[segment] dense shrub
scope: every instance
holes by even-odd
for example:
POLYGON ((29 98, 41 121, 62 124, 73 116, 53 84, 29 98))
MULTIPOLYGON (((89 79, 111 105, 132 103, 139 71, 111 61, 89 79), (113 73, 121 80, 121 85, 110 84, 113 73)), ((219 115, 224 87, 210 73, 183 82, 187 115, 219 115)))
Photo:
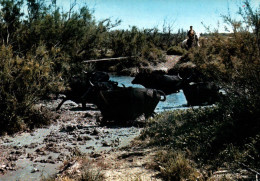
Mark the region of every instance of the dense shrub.
POLYGON ((223 35, 216 32, 211 34, 202 44, 200 48, 192 49, 183 57, 182 64, 189 65, 194 65, 204 79, 213 81, 222 87, 226 94, 225 99, 216 106, 194 109, 190 109, 164 113, 159 115, 152 120, 148 128, 143 131, 141 138, 147 140, 149 145, 162 146, 171 150, 185 150, 185 156, 195 161, 198 167, 210 170, 215 170, 221 167, 234 169, 245 168, 259 171, 260 166, 258 161, 260 152, 259 148, 260 122, 260 75, 259 36, 259 9, 254 11, 251 7, 249 2, 245 0, 245 7, 238 12, 242 15, 243 21, 236 21, 227 16, 224 16, 225 21, 233 28, 233 33, 223 35))
POLYGON ((187 150, 186 154, 191 158, 202 165, 207 164, 214 166, 215 169, 222 166, 234 166, 235 168, 239 168, 239 162, 242 162, 248 165, 252 168, 259 168, 260 164, 255 161, 259 159, 259 136, 260 132, 259 103, 252 102, 245 98, 244 99, 231 98, 228 100, 229 104, 224 103, 214 107, 195 109, 190 109, 164 113, 157 116, 150 122, 150 126, 142 132, 141 139, 149 139, 149 145, 168 147, 175 150, 187 150), (236 151, 230 152, 230 148, 235 148, 236 151))
POLYGON ((147 47, 146 45, 142 51, 142 57, 140 59, 146 60, 150 63, 152 64, 156 64, 162 62, 166 61, 165 60, 165 58, 163 54, 162 50, 159 49, 155 47, 147 47))
POLYGON ((47 90, 56 90, 62 87, 62 83, 58 81, 58 76, 53 73, 53 63, 50 58, 50 54, 46 52, 44 47, 39 47, 37 50, 35 55, 28 54, 26 57, 15 56, 12 50, 12 47, 1 46, 0 53, 0 99, 0 115, 1 119, 0 122, 1 124, 0 133, 4 132, 3 131, 11 133, 17 131, 26 129, 29 125, 33 124, 34 121, 38 121, 40 119, 34 119, 35 117, 39 117, 37 111, 33 109, 34 104, 45 94, 47 90))
POLYGON ((160 151, 156 154, 155 158, 155 162, 159 163, 159 169, 161 173, 161 177, 165 179, 166 180, 202 180, 201 178, 201 174, 195 169, 194 165, 191 161, 187 159, 183 153, 174 151, 167 151, 169 152, 164 151, 160 151))
POLYGON ((167 51, 167 55, 185 55, 183 54, 187 53, 187 51, 179 46, 172 46, 174 47, 170 47, 167 51))
MULTIPOLYGON (((59 48, 68 61, 64 61, 68 64, 63 66, 73 74, 83 71, 85 67, 82 65, 84 60, 95 59, 106 57, 115 57, 128 56, 134 58, 134 61, 128 61, 126 68, 144 64, 155 63, 162 61, 162 51, 167 50, 170 46, 178 44, 185 34, 183 30, 179 30, 177 34, 172 33, 173 30, 171 26, 164 23, 162 33, 157 28, 147 29, 139 29, 134 26, 129 30, 111 30, 122 22, 119 20, 112 23, 110 19, 106 19, 96 22, 91 11, 86 5, 78 9, 72 8, 67 12, 62 11, 60 7, 57 6, 56 1, 46 2, 42 0, 29 0, 25 1, 19 0, 6 0, 0 2, 2 15, 0 19, 0 29, 2 42, 6 45, 12 45, 15 54, 23 55, 24 56, 29 52, 35 51, 37 47, 44 44, 48 52, 53 48, 59 48)), ((69 75, 67 73, 64 78, 69 75)))

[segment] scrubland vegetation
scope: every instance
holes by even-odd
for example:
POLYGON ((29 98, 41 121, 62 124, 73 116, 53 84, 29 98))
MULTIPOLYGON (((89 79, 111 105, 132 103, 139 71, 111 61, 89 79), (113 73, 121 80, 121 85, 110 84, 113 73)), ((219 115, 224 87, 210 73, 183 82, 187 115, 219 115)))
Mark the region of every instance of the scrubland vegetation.
POLYGON ((159 32, 158 28, 141 30, 134 26, 128 30, 113 30, 121 21, 112 22, 108 19, 97 22, 93 16, 91 10, 86 6, 76 9, 75 4, 71 4, 72 8, 66 12, 56 5, 54 0, 51 4, 46 4, 45 0, 0 0, 1 13, 0 20, 0 80, 0 125, 1 123, 0 133, 12 133, 29 128, 31 128, 48 120, 38 122, 33 115, 39 115, 39 111, 34 108, 34 104, 40 99, 44 97, 46 98, 49 93, 56 93, 64 90, 70 77, 74 75, 80 74, 84 71, 94 70, 95 66, 83 63, 84 60, 111 57, 117 57, 126 56, 130 58, 125 62, 107 65, 107 70, 118 71, 128 67, 133 67, 158 63, 159 61, 163 61, 163 52, 182 39, 185 34, 182 30, 176 36, 171 33, 172 30, 165 25, 164 32, 159 32))
POLYGON ((199 179, 206 180, 210 173, 222 167, 233 170, 244 168, 251 171, 252 175, 259 173, 260 163, 260 58, 260 10, 252 8, 249 2, 245 1, 245 7, 239 10, 242 20, 234 20, 227 16, 223 16, 224 21, 233 28, 231 33, 224 35, 214 32, 209 32, 209 36, 200 42, 201 48, 193 48, 188 51, 181 49, 178 44, 185 38, 185 34, 182 30, 173 35, 171 29, 164 28, 164 33, 155 28, 141 30, 134 26, 129 30, 114 30, 120 21, 112 22, 108 19, 97 22, 86 5, 77 10, 72 9, 67 12, 62 11, 55 3, 48 5, 42 0, 38 1, 34 0, 1 0, 0 33, 0 134, 12 133, 48 123, 51 117, 45 111, 36 109, 34 105, 51 92, 55 93, 64 90, 70 77, 91 67, 84 64, 84 60, 111 57, 126 56, 130 58, 115 65, 113 70, 117 71, 125 68, 153 64, 163 61, 164 52, 183 55, 182 62, 195 65, 196 70, 202 75, 202 79, 216 82, 225 92, 225 100, 211 107, 176 111, 163 113, 150 120, 139 139, 145 140, 145 146, 160 146, 167 152, 159 152, 155 160, 164 180, 199 179))
POLYGON ((260 96, 259 92, 260 88, 260 59, 259 54, 260 50, 259 27, 260 29, 259 9, 254 10, 246 0, 245 8, 238 10, 243 20, 237 21, 232 19, 228 16, 223 16, 226 23, 232 26, 233 32, 227 36, 223 36, 216 32, 212 33, 212 36, 206 39, 201 42, 201 47, 192 49, 183 57, 183 62, 189 62, 196 65, 196 70, 202 74, 202 79, 218 83, 226 93, 224 100, 218 104, 212 107, 176 111, 163 113, 151 120, 148 127, 142 133, 141 139, 146 140, 148 146, 159 146, 168 150, 163 154, 158 154, 156 160, 161 169, 161 175, 167 180, 182 180, 189 179, 193 180, 199 169, 203 176, 197 176, 204 180, 211 176, 210 172, 224 168, 235 172, 242 168, 248 170, 252 175, 252 180, 259 173, 260 145, 260 96), (175 164, 169 160, 177 160, 175 164))

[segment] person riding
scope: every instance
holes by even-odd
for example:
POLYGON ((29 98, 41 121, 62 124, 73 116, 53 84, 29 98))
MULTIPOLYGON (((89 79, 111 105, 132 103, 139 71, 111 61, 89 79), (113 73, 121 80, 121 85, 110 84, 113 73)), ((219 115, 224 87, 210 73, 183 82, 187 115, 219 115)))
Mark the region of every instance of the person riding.
POLYGON ((193 44, 195 39, 195 34, 197 33, 193 30, 193 26, 190 26, 190 29, 187 34, 188 38, 187 42, 188 48, 191 48, 193 44))

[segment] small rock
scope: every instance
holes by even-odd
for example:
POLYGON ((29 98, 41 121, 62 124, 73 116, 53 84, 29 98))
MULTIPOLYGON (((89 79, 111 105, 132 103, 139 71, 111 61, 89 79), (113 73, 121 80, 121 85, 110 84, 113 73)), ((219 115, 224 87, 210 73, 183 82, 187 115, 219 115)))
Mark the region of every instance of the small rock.
POLYGON ((87 141, 92 139, 88 136, 84 136, 83 139, 83 140, 87 141))
POLYGON ((78 136, 77 141, 82 141, 84 139, 82 137, 78 136))
POLYGON ((94 130, 91 134, 92 135, 97 135, 101 132, 99 130, 95 129, 94 130))
POLYGON ((15 146, 17 145, 13 146, 13 149, 18 150, 19 148, 19 146, 15 146))
POLYGON ((31 143, 28 148, 32 149, 37 147, 38 145, 38 143, 31 143))
POLYGON ((23 153, 19 150, 18 150, 14 153, 17 155, 21 155, 23 153))
POLYGON ((89 146, 87 147, 86 148, 86 149, 90 149, 94 150, 94 147, 93 146, 89 146))
POLYGON ((65 127, 62 127, 60 130, 60 132, 71 132, 75 130, 76 128, 76 126, 69 125, 65 127))
POLYGON ((112 145, 107 142, 108 141, 103 141, 102 144, 104 147, 108 147, 112 145))
POLYGON ((95 158, 97 158, 101 156, 101 154, 93 153, 91 153, 90 157, 95 158))
POLYGON ((128 158, 128 162, 133 162, 133 158, 129 159, 128 158))
POLYGON ((38 161, 41 163, 47 163, 49 162, 45 159, 43 159, 38 161))
POLYGON ((34 151, 38 153, 43 151, 43 148, 39 148, 34 151))
POLYGON ((110 132, 107 130, 105 131, 103 132, 107 134, 110 132))
POLYGON ((79 145, 85 145, 85 142, 79 142, 79 145))
POLYGON ((33 168, 31 172, 32 173, 39 172, 39 169, 35 168, 33 168))
POLYGON ((48 160, 48 163, 53 164, 55 164, 55 161, 53 160, 48 160))

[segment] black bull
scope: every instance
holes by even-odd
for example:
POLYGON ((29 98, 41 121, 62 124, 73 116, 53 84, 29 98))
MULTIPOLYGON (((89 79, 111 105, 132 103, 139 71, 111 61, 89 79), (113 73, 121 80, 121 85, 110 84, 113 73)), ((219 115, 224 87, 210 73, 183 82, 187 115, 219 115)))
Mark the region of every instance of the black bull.
POLYGON ((154 73, 138 73, 132 82, 134 84, 140 84, 144 86, 146 88, 150 88, 160 90, 164 92, 167 96, 169 94, 178 92, 182 87, 183 83, 183 79, 179 76, 173 75, 166 75, 154 73))
POLYGON ((98 72, 89 73, 85 73, 80 76, 73 76, 69 81, 69 89, 62 93, 65 94, 66 98, 65 97, 55 110, 59 110, 65 101, 70 100, 71 100, 77 103, 82 103, 82 107, 85 108, 86 106, 87 101, 82 99, 82 97, 91 87, 90 81, 94 82, 93 83, 98 85, 101 90, 107 90, 112 89, 115 87, 117 87, 117 83, 112 81, 109 81, 109 76, 106 72, 102 72, 98 71, 98 72))
MULTIPOLYGON (((86 103, 92 103, 92 99, 84 99, 83 97, 89 93, 87 92, 90 92, 92 88, 91 89, 91 84, 90 84, 86 82, 82 82, 80 83, 75 85, 77 86, 71 86, 73 87, 69 90, 65 92, 66 98, 65 97, 55 110, 59 110, 65 101, 70 100, 77 103, 81 103, 83 108, 86 108, 86 103)), ((117 82, 109 81, 105 82, 99 82, 95 83, 99 88, 101 90, 112 90, 116 88, 117 88, 117 82)))
MULTIPOLYGON (((161 90, 167 94, 175 93, 179 91, 181 89, 183 89, 184 94, 188 103, 188 106, 203 105, 207 104, 208 105, 220 101, 221 98, 223 98, 223 95, 219 93, 219 87, 218 87, 212 83, 206 82, 190 83, 192 76, 188 78, 183 78, 183 79, 178 75, 168 75, 155 73, 151 73, 143 72, 145 73, 140 73, 136 76, 132 82, 134 84, 140 84, 147 88, 152 88, 156 89, 161 90)), ((195 78, 193 77, 196 81, 196 76, 195 78)))
MULTIPOLYGON (((160 91, 152 89, 140 88, 131 88, 133 87, 123 88, 120 87, 114 90, 107 90, 95 91, 94 99, 92 99, 93 103, 97 105, 100 110, 104 120, 112 120, 116 121, 129 120, 134 120, 143 114, 147 117, 151 116, 154 112, 155 108, 160 101, 165 101, 166 97, 164 93, 160 91)), ((90 95, 84 95, 87 97, 90 95)))
POLYGON ((222 96, 219 92, 219 87, 211 83, 207 82, 200 82, 198 83, 193 83, 187 84, 183 87, 183 91, 189 106, 202 105, 206 105, 212 104, 220 100, 222 96))

